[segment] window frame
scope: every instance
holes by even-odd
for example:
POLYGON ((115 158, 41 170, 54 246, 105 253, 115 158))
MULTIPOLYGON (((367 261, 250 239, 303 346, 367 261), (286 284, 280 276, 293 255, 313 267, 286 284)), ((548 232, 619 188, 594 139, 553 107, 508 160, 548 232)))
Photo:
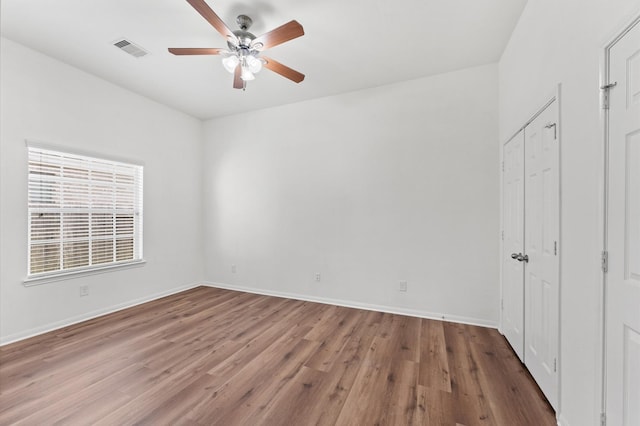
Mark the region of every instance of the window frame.
MULTIPOLYGON (((101 153, 83 151, 26 140, 27 170, 26 176, 27 192, 26 214, 27 224, 27 247, 26 277, 23 282, 28 286, 117 270, 141 266, 146 263, 143 256, 143 246, 144 236, 143 232, 144 214, 143 204, 144 190, 144 164, 130 159, 108 156, 101 153), (113 168, 113 173, 120 168, 129 170, 132 183, 119 184, 114 176, 110 182, 101 187, 110 186, 112 191, 109 195, 113 203, 111 207, 95 208, 96 197, 88 190, 83 200, 87 202, 86 206, 69 208, 70 204, 63 199, 64 178, 59 176, 50 180, 60 179, 57 197, 59 201, 58 206, 53 209, 59 211, 59 224, 54 225, 53 232, 58 234, 57 238, 52 238, 52 245, 58 245, 60 259, 58 269, 32 273, 32 247, 39 245, 33 241, 32 226, 33 222, 32 215, 45 208, 31 205, 32 198, 29 192, 32 188, 32 170, 36 167, 31 165, 31 156, 33 152, 42 152, 46 155, 59 155, 63 162, 77 161, 84 166, 76 169, 91 175, 91 170, 99 170, 95 164, 113 168), (131 218, 131 258, 117 261, 118 251, 117 244, 119 231, 117 228, 118 214, 121 209, 118 205, 118 190, 127 186, 132 192, 132 207, 126 208, 131 218), (79 214, 86 214, 86 235, 70 240, 65 235, 62 218, 65 213, 79 214), (64 259, 65 243, 86 242, 88 248, 81 253, 86 253, 86 265, 65 268, 64 259), (111 214, 113 227, 108 233, 96 238, 100 233, 92 230, 93 214, 111 214), (97 261, 91 258, 91 245, 101 240, 113 241, 107 255, 111 254, 111 261, 97 261)), ((87 188, 94 188, 99 184, 87 176, 85 184, 87 188)), ((75 182, 81 182, 85 180, 81 178, 75 182)))

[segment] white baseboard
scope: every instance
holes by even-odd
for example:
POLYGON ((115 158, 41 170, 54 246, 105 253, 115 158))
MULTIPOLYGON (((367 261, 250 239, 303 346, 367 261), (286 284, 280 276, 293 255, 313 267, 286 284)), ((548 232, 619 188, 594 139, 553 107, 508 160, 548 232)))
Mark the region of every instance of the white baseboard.
POLYGON ((560 426, 570 426, 569 422, 566 420, 562 414, 560 414, 557 418, 557 425, 560 426))
POLYGON ((363 303, 355 301, 328 298, 285 292, 274 291, 257 288, 232 285, 221 283, 203 281, 202 285, 218 288, 233 290, 263 295, 287 298, 306 301, 340 306, 395 314, 431 319, 460 323, 492 328, 497 328, 498 324, 497 322, 474 318, 430 312, 399 307, 363 303))
MULTIPOLYGON (((493 328, 497 328, 497 322, 460 316, 437 313, 391 306, 370 304, 353 301, 312 296, 294 293, 273 291, 256 288, 209 282, 200 282, 178 287, 173 289, 94 311, 17 333, 0 337, 0 346, 6 345, 88 320, 125 309, 180 292, 202 285, 213 287, 271 296, 288 298, 313 302, 381 312, 461 323, 493 328)), ((561 426, 569 426, 564 421, 561 426)))
POLYGON ((180 292, 203 285, 200 282, 179 287, 166 291, 147 296, 105 308, 93 311, 73 317, 27 330, 26 331, 0 337, 0 346, 2 346, 32 337, 85 321, 101 316, 125 309, 180 292))

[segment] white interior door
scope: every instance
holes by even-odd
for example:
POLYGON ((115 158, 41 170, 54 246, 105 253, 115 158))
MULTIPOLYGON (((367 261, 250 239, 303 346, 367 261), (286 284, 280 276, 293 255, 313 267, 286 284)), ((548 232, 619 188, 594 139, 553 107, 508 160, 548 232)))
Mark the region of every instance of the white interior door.
POLYGON ((558 394, 558 369, 559 307, 559 249, 558 245, 559 225, 559 132, 557 100, 555 100, 525 128, 525 253, 527 257, 525 269, 525 364, 553 407, 557 410, 558 394))
POLYGON ((606 318, 606 397, 607 425, 640 426, 640 22, 609 49, 610 81, 618 83, 610 92, 609 129, 608 240, 609 266, 606 278, 607 291, 606 318))
POLYGON ((521 131, 504 146, 503 151, 503 204, 504 208, 503 219, 503 248, 502 271, 503 276, 502 299, 502 331, 520 360, 524 362, 524 262, 513 259, 512 255, 523 254, 524 248, 524 131, 521 131))

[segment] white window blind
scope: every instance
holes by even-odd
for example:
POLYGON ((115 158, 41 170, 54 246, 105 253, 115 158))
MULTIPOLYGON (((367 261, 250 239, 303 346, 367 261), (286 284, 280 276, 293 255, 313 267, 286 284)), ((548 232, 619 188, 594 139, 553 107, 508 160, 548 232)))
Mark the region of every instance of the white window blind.
POLYGON ((28 276, 32 277, 76 270, 100 268, 111 265, 142 260, 142 215, 143 166, 38 148, 30 146, 28 150, 29 161, 28 166, 28 276))

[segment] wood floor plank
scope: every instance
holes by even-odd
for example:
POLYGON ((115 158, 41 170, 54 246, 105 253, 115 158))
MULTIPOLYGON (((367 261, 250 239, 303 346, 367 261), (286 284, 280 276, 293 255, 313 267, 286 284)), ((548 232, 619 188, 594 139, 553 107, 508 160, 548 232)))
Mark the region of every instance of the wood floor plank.
POLYGON ((351 337, 334 362, 334 367, 328 372, 319 371, 305 366, 291 384, 289 389, 285 389, 274 400, 271 407, 264 415, 264 424, 269 425, 294 424, 327 425, 334 425, 340 413, 361 366, 361 362, 369 349, 378 327, 380 314, 376 312, 365 312, 362 316, 351 337))
POLYGON ((147 369, 142 376, 144 382, 132 387, 130 382, 123 382, 124 387, 120 391, 130 396, 129 400, 124 404, 96 423, 106 425, 137 424, 157 409, 161 408, 168 400, 179 397, 181 391, 191 384, 206 377, 206 368, 210 366, 209 360, 213 352, 211 348, 209 350, 203 349, 197 352, 188 351, 184 355, 181 362, 164 369, 147 369), (168 388, 172 390, 167 392, 168 388))
POLYGON ((402 338, 393 339, 391 334, 389 338, 375 337, 365 357, 355 382, 349 393, 344 406, 337 420, 336 425, 350 425, 353 418, 361 419, 363 424, 414 424, 415 411, 417 407, 417 395, 416 391, 418 366, 415 362, 402 359, 402 338), (367 403, 370 398, 376 399, 377 404, 371 405, 367 403))
POLYGON ((258 424, 274 425, 285 424, 297 425, 301 424, 317 425, 334 423, 323 423, 325 413, 331 413, 331 408, 324 405, 329 384, 329 375, 325 372, 302 366, 299 373, 295 376, 286 389, 273 399, 270 405, 265 411, 258 424))
POLYGON ((434 389, 438 389, 447 392, 451 392, 451 384, 443 324, 443 322, 424 319, 421 321, 420 350, 420 367, 418 383, 420 385, 434 389))
POLYGON ((322 371, 327 371, 331 370, 335 361, 353 334, 357 326, 358 322, 362 320, 363 313, 350 308, 343 318, 336 322, 335 327, 330 334, 322 336, 319 341, 319 349, 305 364, 307 367, 322 371))
POLYGON ((458 409, 455 397, 449 392, 443 391, 439 389, 418 385, 417 392, 417 397, 419 410, 418 413, 420 424, 427 426, 453 426, 457 424, 455 418, 452 414, 458 409))
MULTIPOLYGON (((302 305, 292 305, 285 310, 277 312, 274 316, 263 322, 257 327, 249 332, 243 333, 243 340, 237 340, 241 347, 225 359, 218 363, 208 371, 208 374, 219 377, 226 378, 232 377, 243 368, 257 358, 277 341, 283 338, 283 330, 276 325, 281 321, 285 321, 289 318, 295 318, 297 313, 302 307, 302 305)), ((308 330, 312 328, 302 323, 300 323, 285 332, 285 336, 292 332, 296 333, 294 338, 301 338, 298 333, 302 330, 308 330)), ((310 309, 314 310, 317 308, 313 307, 310 309)))
POLYGON ((313 351, 317 349, 318 343, 299 338, 309 330, 305 330, 298 335, 292 334, 279 339, 258 358, 243 368, 245 374, 237 374, 225 383, 212 390, 210 403, 201 404, 187 417, 203 424, 219 424, 223 425, 236 424, 251 424, 244 421, 254 415, 255 410, 263 410, 278 390, 284 386, 297 374, 313 351))
POLYGON ((479 425, 495 425, 496 423, 484 389, 481 385, 478 375, 478 364, 471 350, 465 325, 450 323, 444 323, 444 330, 447 347, 448 361, 450 369, 451 384, 452 392, 458 404, 455 414, 455 421, 468 426, 479 425))
POLYGON ((522 392, 533 379, 515 357, 511 357, 500 359, 500 354, 506 342, 498 341, 487 335, 484 341, 469 345, 474 358, 478 363, 478 376, 486 393, 491 396, 489 402, 497 424, 525 424, 529 421, 528 414, 535 411, 547 411, 550 415, 539 421, 538 426, 551 426, 556 424, 553 418, 553 412, 541 393, 535 398, 531 398, 529 392, 522 392), (500 408, 508 400, 513 404, 512 410, 501 410, 500 408), (511 382, 510 386, 499 385, 506 382, 511 382))
MULTIPOLYGON (((300 373, 304 367, 304 364, 311 354, 319 348, 317 342, 310 341, 302 339, 285 358, 286 362, 282 367, 274 369, 277 373, 271 372, 270 376, 266 376, 264 381, 266 386, 261 390, 256 387, 252 387, 251 396, 243 401, 244 410, 241 406, 231 416, 227 415, 222 417, 217 423, 221 425, 232 424, 245 424, 249 425, 262 423, 266 413, 274 403, 274 401, 279 394, 284 394, 291 387, 289 386, 300 373)), ((258 376, 259 381, 263 378, 258 376)))
POLYGON ((105 425, 294 425, 409 425, 454 426, 499 425, 545 426, 556 424, 553 411, 502 335, 492 329, 204 287, 199 287, 12 344, 0 347, 0 425, 26 424, 105 425))

